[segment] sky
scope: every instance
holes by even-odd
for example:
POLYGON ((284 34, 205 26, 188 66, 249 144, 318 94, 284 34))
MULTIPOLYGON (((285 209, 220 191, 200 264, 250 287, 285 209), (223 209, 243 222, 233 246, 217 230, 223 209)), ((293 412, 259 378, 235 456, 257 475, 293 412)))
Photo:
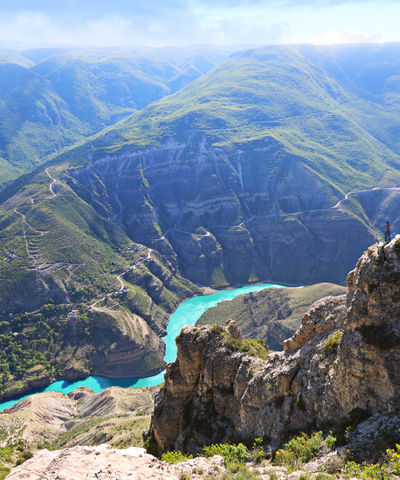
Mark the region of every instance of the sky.
POLYGON ((300 43, 326 44, 372 42, 400 42, 400 29, 397 22, 400 17, 400 0, 188 0, 0 0, 0 48, 14 48, 32 46, 101 46, 105 47, 140 46, 151 46, 156 47, 212 44, 217 45, 258 45, 300 43))

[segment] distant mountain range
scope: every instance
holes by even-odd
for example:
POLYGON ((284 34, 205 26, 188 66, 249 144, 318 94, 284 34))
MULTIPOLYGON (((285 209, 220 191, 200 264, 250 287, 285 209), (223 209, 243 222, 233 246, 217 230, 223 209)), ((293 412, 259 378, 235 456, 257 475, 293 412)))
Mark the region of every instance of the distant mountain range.
POLYGON ((60 151, 64 147, 77 142, 152 102, 181 88, 210 69, 225 56, 222 50, 188 52, 184 49, 168 50, 148 49, 147 53, 125 50, 90 50, 38 49, 20 52, 0 51, 0 183, 10 180, 43 162, 43 158, 60 151))

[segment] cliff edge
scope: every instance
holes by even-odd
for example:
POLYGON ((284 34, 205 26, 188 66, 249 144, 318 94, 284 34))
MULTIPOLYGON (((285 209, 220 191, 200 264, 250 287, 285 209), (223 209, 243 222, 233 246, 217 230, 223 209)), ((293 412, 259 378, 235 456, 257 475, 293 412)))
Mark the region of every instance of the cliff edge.
POLYGON ((159 452, 171 449, 197 452, 206 444, 232 439, 250 441, 256 437, 263 437, 273 448, 279 446, 291 433, 319 428, 344 427, 354 421, 355 417, 367 418, 371 416, 396 413, 400 404, 400 237, 386 245, 381 243, 373 245, 362 255, 347 281, 348 294, 336 297, 327 297, 315 303, 303 318, 301 326, 292 337, 284 342, 285 351, 271 353, 266 360, 248 354, 246 344, 231 327, 184 327, 177 339, 178 353, 177 360, 167 366, 164 385, 157 398, 150 431, 159 452))

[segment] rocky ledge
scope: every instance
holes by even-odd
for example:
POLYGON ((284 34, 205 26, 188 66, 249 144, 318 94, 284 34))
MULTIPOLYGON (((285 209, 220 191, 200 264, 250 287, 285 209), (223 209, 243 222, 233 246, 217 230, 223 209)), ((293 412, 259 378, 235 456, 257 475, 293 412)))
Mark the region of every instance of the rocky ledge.
POLYGON ((185 478, 189 475, 192 480, 199 480, 219 469, 223 464, 223 457, 216 456, 208 459, 204 458, 198 458, 185 461, 175 465, 167 464, 148 454, 141 448, 133 447, 123 450, 112 449, 107 444, 96 447, 76 447, 55 451, 41 450, 32 459, 17 467, 6 477, 10 480, 134 480, 140 479, 144 480, 148 479, 155 480, 177 480, 185 478))
POLYGON ((300 328, 292 337, 284 342, 284 352, 270 353, 267 362, 242 351, 240 336, 232 327, 185 327, 177 339, 178 359, 167 367, 164 386, 157 398, 150 431, 159 452, 171 449, 197 452, 205 444, 232 439, 246 441, 262 436, 274 449, 294 432, 333 427, 341 428, 372 416, 394 414, 400 406, 400 237, 396 237, 390 244, 374 244, 362 255, 355 268, 348 276, 348 294, 337 297, 327 297, 315 303, 304 317, 300 328))

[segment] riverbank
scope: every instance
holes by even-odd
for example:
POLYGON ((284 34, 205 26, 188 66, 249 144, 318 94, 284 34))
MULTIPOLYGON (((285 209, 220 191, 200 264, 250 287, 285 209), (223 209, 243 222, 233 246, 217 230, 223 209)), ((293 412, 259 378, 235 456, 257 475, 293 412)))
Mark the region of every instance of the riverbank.
MULTIPOLYGON (((217 291, 211 294, 193 297, 182 302, 170 317, 166 331, 166 335, 163 339, 166 345, 164 360, 168 362, 174 361, 176 357, 176 350, 175 339, 184 325, 194 325, 204 312, 223 301, 230 300, 240 295, 269 288, 282 288, 286 286, 270 283, 265 284, 254 284, 237 288, 233 288, 217 291)), ((95 392, 100 392, 106 388, 113 386, 120 386, 124 388, 136 388, 146 386, 153 386, 162 383, 164 379, 164 371, 153 376, 140 378, 136 377, 132 378, 119 379, 94 376, 89 376, 84 379, 78 379, 74 381, 59 380, 38 391, 56 391, 64 393, 68 393, 74 390, 80 386, 84 386, 90 388, 95 392)), ((20 400, 38 392, 36 389, 35 391, 26 391, 24 395, 9 400, 0 404, 0 411, 13 405, 20 400)))

